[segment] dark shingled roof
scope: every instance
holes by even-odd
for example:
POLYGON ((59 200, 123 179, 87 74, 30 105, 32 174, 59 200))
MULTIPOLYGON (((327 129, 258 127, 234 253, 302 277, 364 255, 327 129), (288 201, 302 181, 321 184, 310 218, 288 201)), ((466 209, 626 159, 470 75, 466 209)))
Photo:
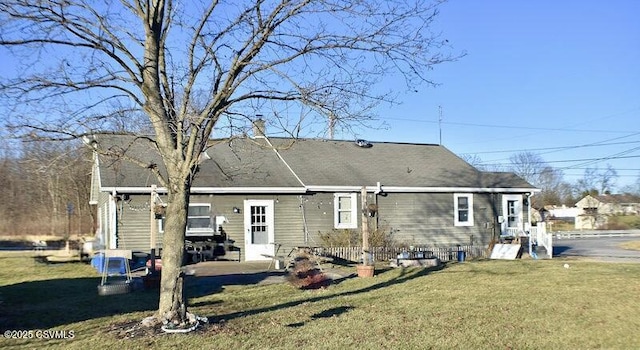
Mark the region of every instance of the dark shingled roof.
POLYGON ((629 194, 606 194, 602 195, 596 195, 592 197, 603 203, 622 204, 640 203, 640 196, 633 195, 629 194))
MULTIPOLYGON (((238 138, 230 141, 214 140, 203 157, 199 172, 194 182, 193 187, 268 187, 301 188, 305 186, 375 186, 379 181, 383 186, 412 187, 516 188, 521 189, 535 189, 530 184, 512 173, 482 172, 473 167, 441 145, 370 142, 371 147, 361 147, 352 141, 343 141, 308 139, 290 139, 276 138, 264 139, 238 138)), ((100 156, 101 183, 103 187, 146 187, 156 182, 150 171, 130 163, 121 161, 113 161, 110 157, 100 156)), ((141 139, 133 141, 131 137, 113 136, 97 138, 102 147, 110 145, 126 150, 126 154, 137 159, 143 164, 155 164, 164 172, 158 154, 150 149, 148 141, 141 139)))

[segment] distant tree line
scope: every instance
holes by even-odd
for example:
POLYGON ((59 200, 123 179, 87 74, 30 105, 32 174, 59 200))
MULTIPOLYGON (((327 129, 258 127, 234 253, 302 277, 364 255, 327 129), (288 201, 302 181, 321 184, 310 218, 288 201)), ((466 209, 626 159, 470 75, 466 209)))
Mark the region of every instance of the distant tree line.
POLYGON ((5 142, 0 150, 0 185, 3 190, 3 199, 0 203, 0 236, 51 235, 63 237, 69 234, 74 235, 92 235, 94 231, 94 214, 89 205, 91 161, 90 151, 81 144, 66 142, 38 142, 17 143, 5 142))
MULTIPOLYGON (((508 171, 513 172, 535 186, 541 189, 541 193, 534 195, 532 205, 538 208, 548 205, 561 205, 574 206, 576 202, 587 195, 609 194, 614 192, 618 175, 616 171, 612 166, 608 165, 603 169, 595 168, 587 168, 584 172, 583 177, 572 183, 565 181, 562 170, 550 166, 539 154, 531 152, 520 152, 509 156, 509 166, 493 166, 484 164, 478 156, 462 157, 480 170, 491 171, 508 171)), ((634 185, 629 185, 619 189, 618 193, 626 193, 640 195, 640 175, 634 185)))

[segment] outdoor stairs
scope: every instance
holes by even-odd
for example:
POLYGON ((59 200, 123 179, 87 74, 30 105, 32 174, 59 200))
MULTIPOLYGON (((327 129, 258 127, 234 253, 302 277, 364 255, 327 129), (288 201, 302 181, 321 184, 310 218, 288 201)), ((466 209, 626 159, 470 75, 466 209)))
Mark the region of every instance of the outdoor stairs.
POLYGON ((535 252, 537 256, 537 259, 550 259, 547 249, 543 246, 539 246, 535 247, 535 252))

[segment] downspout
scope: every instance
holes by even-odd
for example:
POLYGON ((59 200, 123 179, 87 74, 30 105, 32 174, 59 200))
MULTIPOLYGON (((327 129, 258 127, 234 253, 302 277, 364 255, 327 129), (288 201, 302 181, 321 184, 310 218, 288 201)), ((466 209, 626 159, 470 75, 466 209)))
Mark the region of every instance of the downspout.
POLYGON ((492 209, 491 220, 492 223, 491 228, 492 230, 491 235, 492 233, 492 238, 490 244, 491 246, 491 242, 495 243, 499 240, 496 234, 496 228, 502 223, 499 223, 498 216, 498 209, 496 206, 496 193, 491 193, 491 211, 492 209))
POLYGON ((379 214, 380 214, 378 202, 378 195, 383 192, 381 186, 381 182, 378 181, 376 185, 376 189, 374 191, 374 199, 376 208, 375 223, 375 231, 377 232, 379 228, 379 214))
POLYGON ((300 204, 299 207, 301 211, 302 216, 303 226, 304 242, 307 243, 309 239, 308 228, 306 217, 305 208, 304 204, 305 198, 301 195, 299 196, 300 200, 300 204))
MULTIPOLYGON (((528 216, 529 238, 529 255, 535 258, 537 258, 537 256, 533 250, 532 224, 531 217, 532 217, 531 212, 531 207, 532 197, 533 197, 535 193, 531 192, 527 194, 527 208, 528 216)), ((536 244, 538 238, 536 234, 536 244)))
POLYGON ((105 249, 117 249, 117 227, 118 223, 117 206, 117 201, 116 199, 117 193, 115 189, 111 192, 111 197, 109 203, 110 220, 108 241, 108 245, 105 249))
POLYGON ((381 186, 381 182, 377 182, 375 191, 374 192, 375 195, 377 195, 383 192, 381 186))

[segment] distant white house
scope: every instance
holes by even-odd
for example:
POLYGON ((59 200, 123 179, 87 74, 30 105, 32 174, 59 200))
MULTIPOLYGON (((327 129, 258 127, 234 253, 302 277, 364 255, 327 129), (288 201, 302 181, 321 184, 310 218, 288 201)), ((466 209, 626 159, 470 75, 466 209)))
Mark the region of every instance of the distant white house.
POLYGON ((568 207, 565 205, 560 206, 550 206, 546 207, 549 217, 555 219, 561 219, 569 221, 574 221, 576 217, 580 214, 580 209, 576 207, 568 207))
POLYGON ((575 224, 576 219, 580 212, 577 207, 568 207, 565 205, 560 206, 552 205, 547 205, 542 208, 532 211, 532 221, 539 222, 543 222, 549 225, 549 229, 552 230, 552 225, 557 222, 562 222, 570 224, 575 224))
POLYGON ((631 195, 621 194, 610 194, 608 195, 586 196, 576 203, 579 213, 576 219, 575 228, 580 230, 589 229, 600 229, 605 227, 608 222, 609 217, 615 215, 639 215, 640 211, 640 197, 631 195))

